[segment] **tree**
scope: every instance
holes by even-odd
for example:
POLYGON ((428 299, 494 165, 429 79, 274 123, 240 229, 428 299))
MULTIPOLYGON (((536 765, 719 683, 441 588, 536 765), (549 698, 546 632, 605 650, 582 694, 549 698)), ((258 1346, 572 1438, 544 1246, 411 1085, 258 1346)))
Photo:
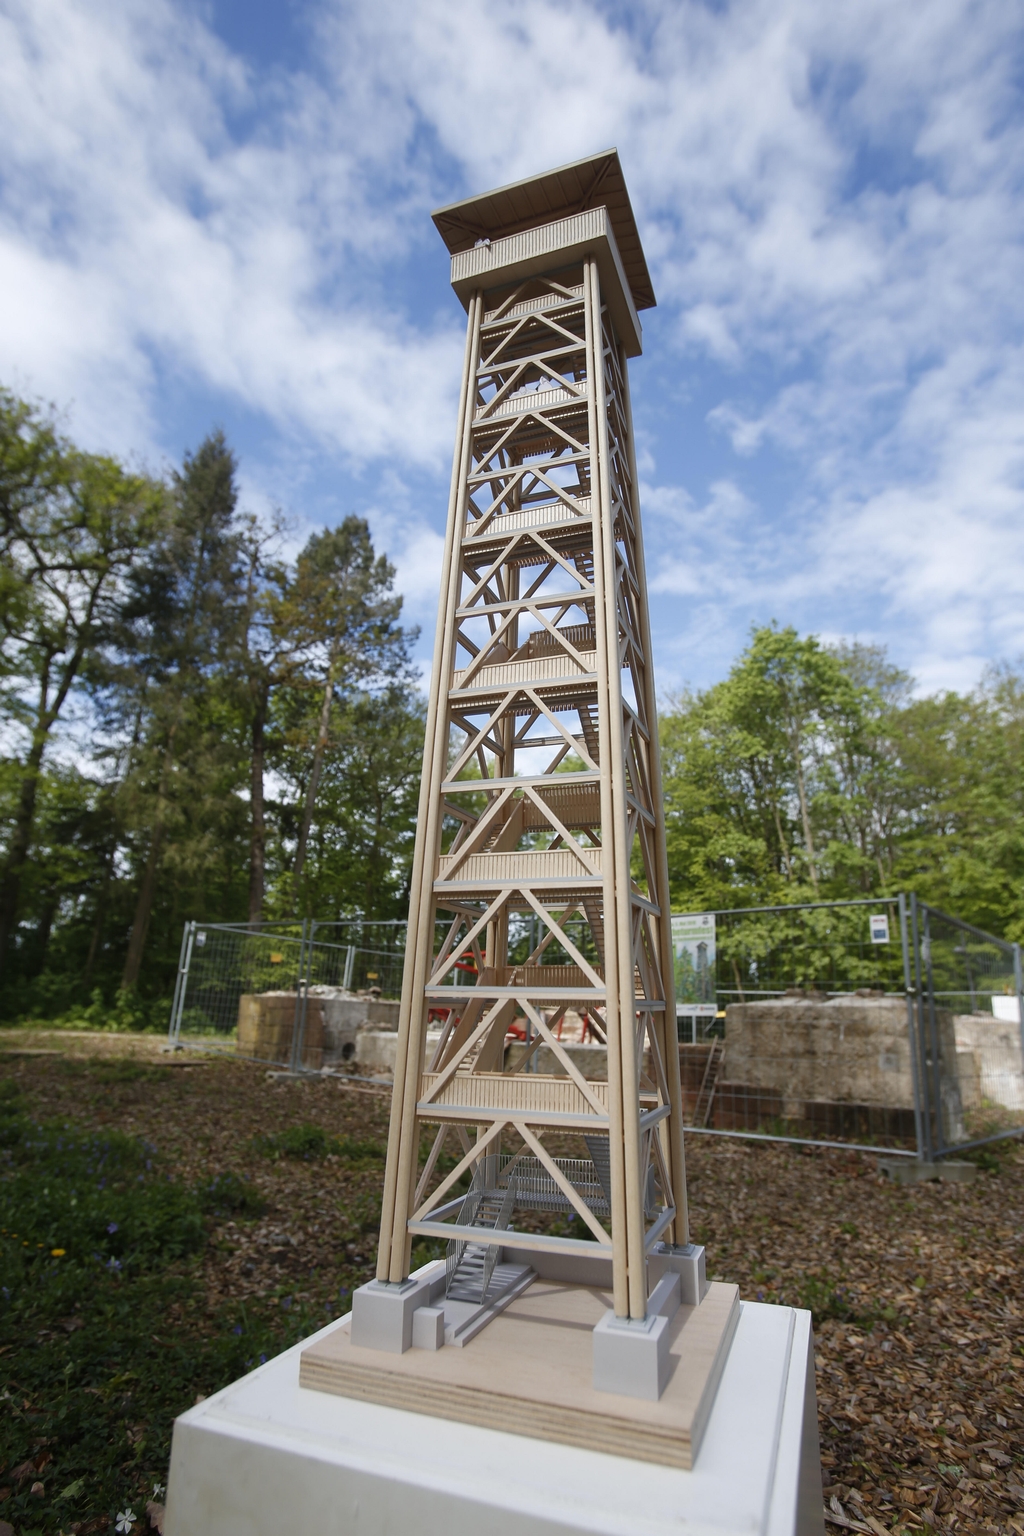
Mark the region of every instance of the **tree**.
POLYGON ((757 631, 725 680, 700 695, 683 695, 661 718, 672 900, 681 909, 717 908, 893 893, 905 888, 987 930, 1012 938, 1024 933, 1024 680, 1008 666, 992 670, 974 693, 913 697, 911 678, 888 661, 882 648, 851 645, 827 646, 774 627, 757 631))
POLYGON ((274 689, 292 681, 300 665, 296 639, 290 631, 288 597, 292 574, 275 554, 283 528, 276 517, 269 530, 250 515, 242 538, 246 568, 244 617, 241 634, 241 667, 249 756, 250 844, 247 920, 253 925, 262 921, 266 891, 267 834, 265 788, 267 753, 267 729, 274 689))
POLYGON ((162 1013, 183 918, 259 921, 266 891, 279 914, 301 900, 306 911, 397 916, 405 900, 422 744, 422 708, 407 667, 410 633, 402 628, 391 568, 357 517, 315 536, 295 563, 282 558, 279 520, 267 526, 238 512, 234 456, 215 432, 162 484, 127 475, 113 461, 79 453, 44 415, 0 390, 0 706, 17 752, 0 758, 0 895, 15 900, 17 944, 7 946, 3 1015, 45 1016, 88 1005, 93 987, 139 1019, 162 1013))
POLYGON ((27 746, 20 765, 18 797, 0 888, 0 969, 5 965, 31 847, 42 765, 53 733, 85 671, 110 639, 127 575, 150 541, 161 500, 160 489, 142 476, 129 475, 111 458, 82 453, 59 437, 51 422, 5 392, 0 395, 0 506, 2 510, 3 576, 0 588, 0 626, 3 636, 5 716, 23 728, 27 746))
MULTIPOLYGON (((780 629, 774 625, 754 630, 751 643, 722 686, 724 703, 731 717, 759 744, 755 754, 766 762, 778 754, 781 743, 789 757, 787 777, 795 790, 798 805, 803 864, 815 892, 819 887, 819 872, 812 824, 810 771, 814 760, 822 758, 821 740, 831 740, 838 731, 860 730, 862 694, 834 653, 823 647, 815 636, 801 638, 793 628, 780 629)), ((792 849, 783 846, 784 857, 792 875, 792 849)), ((773 814, 779 815, 778 799, 773 802, 773 814)))
MULTIPOLYGON (((308 843, 302 891, 302 913, 322 918, 360 915, 372 921, 406 914, 423 748, 424 708, 422 697, 408 685, 392 683, 376 692, 360 690, 336 702, 332 711, 330 751, 325 754, 315 817, 308 843)), ((287 780, 295 783, 309 769, 308 745, 301 742, 282 752, 277 764, 287 780)))
POLYGON ((385 557, 375 555, 366 520, 349 515, 338 528, 313 535, 298 558, 294 580, 276 605, 276 624, 294 635, 297 651, 303 658, 306 692, 316 689, 319 704, 298 824, 292 879, 291 910, 298 903, 309 841, 335 704, 347 692, 375 681, 401 680, 408 669, 408 647, 414 636, 398 624, 403 600, 392 593, 394 570, 385 557))
POLYGON ((723 681, 702 695, 684 696, 663 718, 670 877, 674 888, 691 887, 685 904, 743 905, 762 900, 798 900, 821 889, 822 864, 814 830, 827 804, 834 811, 838 793, 832 763, 836 741, 852 744, 863 733, 865 686, 856 682, 840 657, 812 638, 772 626, 753 631, 751 642, 723 681))
POLYGON ((174 475, 159 538, 148 558, 133 570, 130 596, 124 607, 121 635, 122 662, 115 696, 123 722, 134 715, 129 794, 144 854, 122 979, 125 990, 138 982, 165 844, 174 822, 194 823, 196 776, 180 769, 203 764, 203 777, 224 791, 222 764, 230 752, 224 729, 230 730, 227 678, 238 646, 245 602, 243 550, 236 518, 235 460, 220 431, 211 434, 174 475))
POLYGON ((894 861, 894 877, 932 902, 985 929, 1018 940, 1024 937, 1024 680, 1009 667, 990 670, 975 694, 964 696, 952 692, 911 701, 893 720, 892 731, 901 767, 905 809, 894 861))

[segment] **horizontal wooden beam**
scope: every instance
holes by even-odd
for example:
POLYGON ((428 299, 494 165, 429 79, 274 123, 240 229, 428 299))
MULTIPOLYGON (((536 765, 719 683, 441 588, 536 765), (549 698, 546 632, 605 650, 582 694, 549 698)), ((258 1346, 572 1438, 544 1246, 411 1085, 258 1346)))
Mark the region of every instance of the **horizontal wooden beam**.
POLYGON ((410 1234, 460 1242, 467 1241, 487 1245, 526 1249, 541 1249, 548 1252, 572 1255, 586 1254, 592 1257, 609 1258, 610 1249, 592 1239, 573 1239, 505 1229, 479 1228, 471 1226, 458 1226, 441 1222, 408 1220, 407 1229, 410 1234))
MULTIPOLYGON (((507 1121, 512 1110, 490 1107, 440 1104, 433 1101, 420 1100, 416 1105, 417 1117, 426 1123, 457 1122, 484 1125, 507 1121)), ((595 1113, 580 1113, 534 1110, 525 1111, 516 1106, 514 1114, 528 1125, 564 1129, 572 1131, 607 1129, 610 1123, 608 1115, 600 1116, 595 1113)))

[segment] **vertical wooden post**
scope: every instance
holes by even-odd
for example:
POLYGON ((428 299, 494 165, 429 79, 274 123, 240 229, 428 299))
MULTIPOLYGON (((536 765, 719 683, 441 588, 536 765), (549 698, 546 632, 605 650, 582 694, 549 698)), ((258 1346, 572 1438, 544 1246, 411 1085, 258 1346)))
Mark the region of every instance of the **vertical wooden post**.
MULTIPOLYGON (((611 918, 616 909, 616 845, 613 836, 604 835, 603 891, 607 1053, 608 1059, 610 1172, 613 1250, 613 1304, 617 1317, 630 1316, 628 1265, 626 1175, 624 1144, 622 1037, 630 1028, 629 1015, 622 1016, 619 989, 620 949, 617 928, 611 918)), ((587 350, 588 408, 591 454, 591 503, 594 522, 595 619, 600 735, 610 748, 611 721, 614 710, 611 676, 614 667, 617 675, 617 633, 610 647, 605 615, 614 605, 613 589, 614 567, 609 572, 607 542, 601 532, 603 526, 601 476, 597 457, 601 431, 596 380, 601 371, 599 275, 595 261, 585 262, 584 285, 587 350), (595 328, 595 305, 599 323, 595 328)), ((603 833, 614 826, 616 811, 608 759, 601 762, 600 795, 603 833)))
POLYGON ((671 898, 668 867, 660 741, 657 708, 643 538, 639 504, 639 485, 627 360, 620 343, 619 358, 625 398, 629 471, 631 480, 635 534, 636 577, 644 600, 640 605, 641 640, 647 663, 645 674, 647 717, 651 730, 650 746, 652 795, 658 810, 655 833, 660 882, 660 914, 658 925, 665 1010, 663 1016, 664 1038, 663 1051, 672 1111, 668 1119, 669 1163, 677 1214, 668 1237, 674 1244, 685 1245, 690 1241, 686 1182, 681 1079, 674 996, 674 951, 671 920, 671 898))
POLYGON ((416 1129, 415 1103, 422 1053, 421 1029, 416 1028, 413 1020, 423 1014, 422 985, 426 962, 433 951, 433 906, 430 889, 439 824, 437 813, 437 775, 446 760, 446 743, 442 743, 439 764, 438 738, 448 728, 441 687, 445 659, 450 652, 450 637, 446 645, 446 618, 459 571, 454 549, 460 533, 458 512, 463 495, 469 422, 473 411, 473 383, 478 350, 482 298, 477 294, 470 306, 442 567, 441 588, 425 734, 424 769, 421 781, 412 875, 409 926, 404 963, 402 993, 376 1278, 401 1280, 405 1266, 407 1198, 399 1200, 399 1184, 404 1176, 406 1187, 411 1179, 409 1137, 416 1129))

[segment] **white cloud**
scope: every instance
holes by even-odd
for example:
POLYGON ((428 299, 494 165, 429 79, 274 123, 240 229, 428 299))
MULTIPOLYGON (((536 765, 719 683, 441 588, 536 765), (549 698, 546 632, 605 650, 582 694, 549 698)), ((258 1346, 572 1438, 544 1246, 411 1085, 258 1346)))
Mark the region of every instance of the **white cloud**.
POLYGON ((393 208, 375 207, 361 184, 388 144, 369 154, 356 119, 329 112, 330 101, 313 81, 263 82, 253 79, 200 22, 161 0, 83 6, 71 0, 14 0, 0 24, 0 128, 5 144, 6 176, 0 215, 0 275, 7 298, 0 313, 0 347, 6 360, 59 400, 75 396, 78 429, 121 448, 160 440, 158 371, 218 392, 237 405, 265 415, 278 430, 302 432, 358 463, 396 451, 408 462, 438 466, 445 458, 460 345, 458 328, 417 324, 387 300, 375 267, 407 252, 399 195, 393 208), (236 139, 230 120, 245 111, 257 125, 236 139))
POLYGON ((701 482, 675 445, 675 423, 645 425, 646 514, 660 670, 673 677, 720 674, 753 619, 892 640, 900 659, 928 677, 960 681, 985 658, 1024 649, 1015 576, 1024 555, 1024 388, 1019 17, 999 0, 939 0, 912 8, 881 0, 735 0, 720 6, 637 0, 621 10, 585 0, 314 0, 304 14, 316 41, 304 72, 243 64, 181 0, 6 0, 0 19, 0 129, 6 148, 0 199, 0 348, 3 374, 74 407, 74 426, 88 439, 124 450, 176 448, 162 415, 171 387, 208 396, 267 423, 263 481, 293 458, 312 481, 340 461, 363 471, 375 534, 387 545, 429 643, 461 342, 458 310, 443 291, 425 300, 417 277, 432 205, 618 143, 662 306, 647 330, 661 363, 713 390, 706 431, 712 465, 701 482), (431 502, 402 488, 415 475, 431 502))

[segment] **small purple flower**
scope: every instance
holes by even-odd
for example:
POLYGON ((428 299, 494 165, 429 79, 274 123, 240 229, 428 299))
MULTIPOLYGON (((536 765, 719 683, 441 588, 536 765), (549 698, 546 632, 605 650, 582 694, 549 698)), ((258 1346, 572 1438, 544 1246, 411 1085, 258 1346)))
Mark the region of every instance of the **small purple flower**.
POLYGON ((121 1261, 113 1257, 108 1260, 106 1267, 112 1271, 119 1272, 122 1268, 121 1261))
POLYGON ((107 1230, 108 1234, 115 1234, 118 1230, 118 1223, 112 1221, 107 1224, 107 1230))
POLYGON ((242 1333, 242 1327, 240 1324, 236 1324, 232 1331, 236 1336, 240 1336, 242 1333))
POLYGON ((261 1365, 266 1362, 267 1357, 265 1353, 261 1353, 259 1356, 259 1362, 261 1365))

